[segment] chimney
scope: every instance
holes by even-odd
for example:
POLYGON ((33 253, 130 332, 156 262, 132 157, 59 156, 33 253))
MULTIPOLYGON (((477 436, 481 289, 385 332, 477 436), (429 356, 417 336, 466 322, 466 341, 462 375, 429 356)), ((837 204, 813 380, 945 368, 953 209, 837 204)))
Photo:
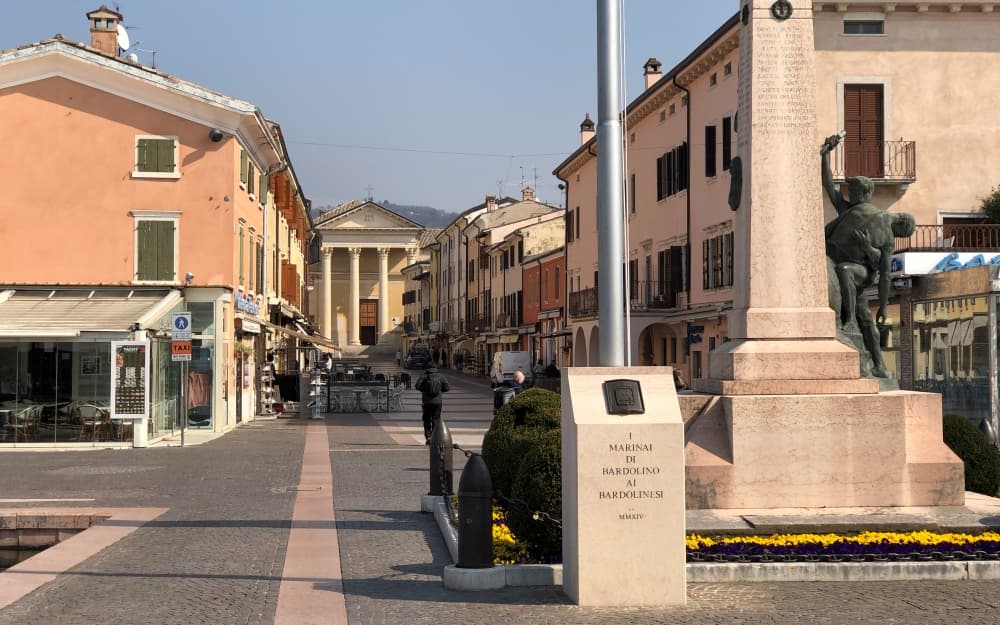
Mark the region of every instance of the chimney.
POLYGON ((122 14, 109 9, 102 4, 99 8, 86 14, 90 22, 91 42, 91 47, 110 55, 117 56, 119 52, 117 29, 122 20, 122 14))
POLYGON ((587 143, 595 134, 595 124, 590 118, 588 112, 580 126, 580 131, 581 145, 587 143))
POLYGON ((654 84, 663 77, 661 69, 662 65, 657 59, 650 57, 643 67, 645 89, 649 89, 654 84))
POLYGON ((497 208, 496 196, 491 195, 487 195, 485 199, 486 206, 487 212, 491 212, 496 210, 497 208))
POLYGON ((535 193, 532 187, 526 187, 522 189, 522 201, 535 201, 535 193))

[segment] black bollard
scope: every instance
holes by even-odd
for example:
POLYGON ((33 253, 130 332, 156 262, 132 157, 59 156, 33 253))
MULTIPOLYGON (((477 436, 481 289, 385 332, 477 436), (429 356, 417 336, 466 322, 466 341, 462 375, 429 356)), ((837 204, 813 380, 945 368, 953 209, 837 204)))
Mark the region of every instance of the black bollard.
POLYGON ((492 513, 492 501, 493 491, 492 482, 488 468, 482 456, 478 454, 471 454, 463 470, 459 486, 458 560, 456 564, 457 568, 493 568, 492 513))
POLYGON ((453 448, 452 437, 443 419, 438 418, 434 427, 429 448, 430 489, 429 494, 433 496, 453 495, 452 479, 453 461, 453 448))

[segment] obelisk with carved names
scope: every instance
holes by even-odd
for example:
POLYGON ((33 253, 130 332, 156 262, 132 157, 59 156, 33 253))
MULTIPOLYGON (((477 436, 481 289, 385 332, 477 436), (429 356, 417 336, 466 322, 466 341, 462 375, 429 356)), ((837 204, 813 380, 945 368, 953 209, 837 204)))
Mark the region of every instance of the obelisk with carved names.
POLYGON ((836 340, 835 315, 828 303, 822 195, 818 174, 813 20, 811 0, 743 0, 741 7, 738 120, 738 153, 742 161, 742 200, 735 216, 734 309, 730 316, 730 341, 711 353, 708 379, 696 381, 697 390, 726 394, 772 393, 777 380, 783 392, 877 392, 877 383, 859 378, 859 353, 836 340), (813 381, 825 380, 819 388, 813 381))

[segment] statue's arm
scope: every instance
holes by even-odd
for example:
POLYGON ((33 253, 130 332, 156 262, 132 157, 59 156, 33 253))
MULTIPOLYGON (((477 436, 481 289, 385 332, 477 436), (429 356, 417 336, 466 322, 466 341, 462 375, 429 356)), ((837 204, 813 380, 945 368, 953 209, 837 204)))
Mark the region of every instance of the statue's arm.
POLYGON ((840 135, 834 135, 826 139, 820 150, 821 158, 821 171, 823 187, 831 201, 838 214, 849 208, 841 193, 839 188, 834 182, 831 168, 829 162, 829 154, 833 151, 840 140, 840 135))

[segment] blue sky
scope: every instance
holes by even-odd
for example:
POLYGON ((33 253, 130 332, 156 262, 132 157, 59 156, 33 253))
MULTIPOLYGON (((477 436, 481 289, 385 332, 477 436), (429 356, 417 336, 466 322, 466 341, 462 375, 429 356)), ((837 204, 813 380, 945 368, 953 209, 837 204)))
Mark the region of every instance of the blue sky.
MULTIPOLYGON (((119 1, 132 40, 145 50, 155 50, 156 67, 176 76, 254 103, 282 126, 294 166, 307 195, 317 207, 366 196, 370 185, 374 199, 459 211, 481 202, 486 194, 519 195, 522 179, 537 188, 540 199, 557 205, 561 201, 551 169, 579 145, 579 123, 588 112, 596 119, 596 3, 585 0, 327 0, 119 1)), ((650 56, 660 59, 667 71, 739 9, 737 0, 624 0, 626 36, 625 69, 629 101, 642 91, 642 65, 650 56)), ((0 22, 0 48, 14 47, 60 34, 89 43, 89 27, 84 14, 100 5, 102 0, 37 0, 4 4, 5 19, 0 22)), ((152 54, 139 51, 140 61, 150 65, 152 54)))

